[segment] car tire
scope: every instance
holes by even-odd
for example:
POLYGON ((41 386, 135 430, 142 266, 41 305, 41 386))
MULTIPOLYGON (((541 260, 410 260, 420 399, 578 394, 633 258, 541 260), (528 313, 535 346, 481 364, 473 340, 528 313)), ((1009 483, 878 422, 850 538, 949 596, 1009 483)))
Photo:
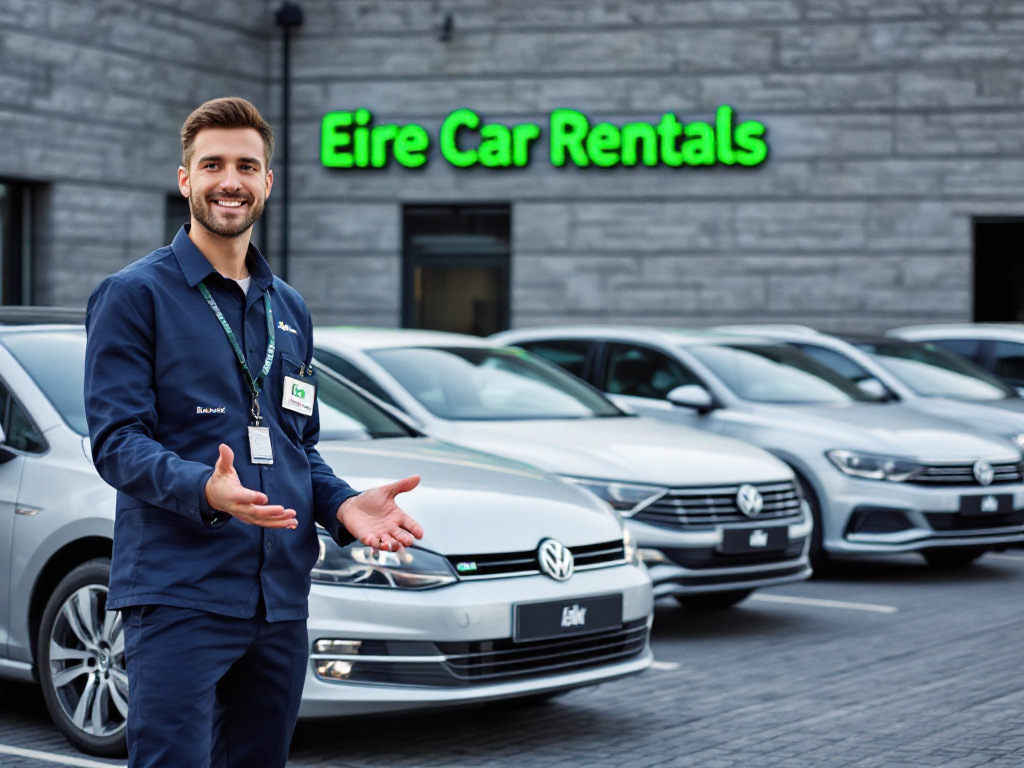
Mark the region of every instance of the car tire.
POLYGON ((101 757, 123 757, 127 754, 126 729, 128 689, 121 618, 118 612, 105 610, 110 568, 109 559, 94 559, 81 564, 66 575, 53 591, 43 612, 37 643, 37 669, 45 702, 51 718, 71 743, 83 752, 101 757))
POLYGON ((939 569, 952 569, 965 567, 975 562, 987 552, 989 548, 977 547, 968 548, 938 548, 925 550, 921 553, 929 566, 939 569))
POLYGON ((705 611, 726 609, 734 606, 747 598, 753 592, 752 588, 745 590, 735 590, 719 592, 676 596, 676 600, 684 607, 691 610, 701 610, 705 611))
POLYGON ((796 479, 803 497, 807 502, 811 510, 813 525, 809 548, 809 558, 814 574, 820 576, 826 573, 831 563, 830 556, 823 546, 824 531, 820 506, 816 494, 808 481, 803 478, 800 474, 796 473, 796 479))

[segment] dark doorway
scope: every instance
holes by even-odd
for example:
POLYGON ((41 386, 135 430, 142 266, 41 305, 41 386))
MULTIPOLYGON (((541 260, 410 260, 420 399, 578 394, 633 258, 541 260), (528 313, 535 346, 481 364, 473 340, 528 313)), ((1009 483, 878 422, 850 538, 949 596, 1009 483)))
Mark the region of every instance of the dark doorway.
POLYGON ((402 326, 465 333, 484 336, 508 328, 509 306, 511 214, 509 205, 486 205, 444 206, 408 205, 403 208, 403 285, 402 326))
POLYGON ((0 180, 0 302, 4 305, 26 305, 31 303, 32 199, 32 186, 21 182, 0 180))
POLYGON ((1011 321, 1024 322, 1024 218, 976 218, 974 223, 974 321, 1011 321))

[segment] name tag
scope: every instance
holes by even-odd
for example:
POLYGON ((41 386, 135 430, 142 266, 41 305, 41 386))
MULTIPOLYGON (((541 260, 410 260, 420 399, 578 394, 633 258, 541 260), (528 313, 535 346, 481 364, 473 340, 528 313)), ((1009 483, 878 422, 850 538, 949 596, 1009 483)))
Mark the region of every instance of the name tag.
POLYGON ((285 375, 284 382, 284 389, 282 403, 282 408, 308 416, 312 414, 315 401, 316 387, 310 382, 285 375))
POLYGON ((248 426, 248 433, 251 462, 254 464, 273 464, 273 455, 269 428, 254 426, 248 426))

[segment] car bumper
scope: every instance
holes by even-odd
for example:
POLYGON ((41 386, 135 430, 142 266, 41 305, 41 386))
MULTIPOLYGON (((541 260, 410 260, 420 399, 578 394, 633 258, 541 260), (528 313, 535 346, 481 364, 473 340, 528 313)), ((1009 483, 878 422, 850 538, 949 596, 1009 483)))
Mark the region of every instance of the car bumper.
POLYGON ((805 580, 812 574, 808 558, 809 540, 813 523, 806 503, 798 520, 775 521, 768 519, 699 530, 669 530, 634 520, 625 521, 636 541, 642 558, 649 567, 656 597, 752 589, 805 580), (722 551, 726 531, 736 531, 746 536, 752 536, 766 528, 786 528, 786 547, 771 551, 727 554, 722 551))
POLYGON ((927 487, 843 478, 832 481, 828 508, 823 510, 825 521, 824 548, 833 553, 901 553, 936 548, 995 546, 1024 542, 1024 485, 1018 484, 947 488, 927 487), (1005 497, 1006 509, 997 513, 962 513, 961 506, 965 497, 1005 497))
POLYGON ((303 718, 329 717, 449 706, 547 693, 599 683, 644 671, 652 661, 648 640, 654 601, 651 582, 645 568, 625 565, 576 573, 567 584, 543 576, 469 581, 434 590, 365 589, 314 584, 310 596, 309 638, 311 651, 299 715, 303 718), (557 603, 570 607, 581 600, 612 594, 622 594, 622 624, 610 630, 520 643, 513 642, 514 604, 557 603), (329 653, 318 651, 317 640, 340 640, 329 653))

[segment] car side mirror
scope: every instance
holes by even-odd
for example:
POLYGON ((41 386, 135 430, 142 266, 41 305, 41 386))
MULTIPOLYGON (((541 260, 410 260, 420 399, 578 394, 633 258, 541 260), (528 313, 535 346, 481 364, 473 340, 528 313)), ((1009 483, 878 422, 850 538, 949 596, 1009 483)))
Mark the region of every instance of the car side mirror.
POLYGON ((881 401, 893 400, 897 399, 893 392, 886 387, 878 378, 871 377, 856 382, 858 387, 867 394, 881 401))
POLYGON ((688 384, 674 388, 667 393, 666 399, 674 405, 692 409, 702 414, 713 410, 716 405, 710 393, 703 387, 697 384, 688 384))

